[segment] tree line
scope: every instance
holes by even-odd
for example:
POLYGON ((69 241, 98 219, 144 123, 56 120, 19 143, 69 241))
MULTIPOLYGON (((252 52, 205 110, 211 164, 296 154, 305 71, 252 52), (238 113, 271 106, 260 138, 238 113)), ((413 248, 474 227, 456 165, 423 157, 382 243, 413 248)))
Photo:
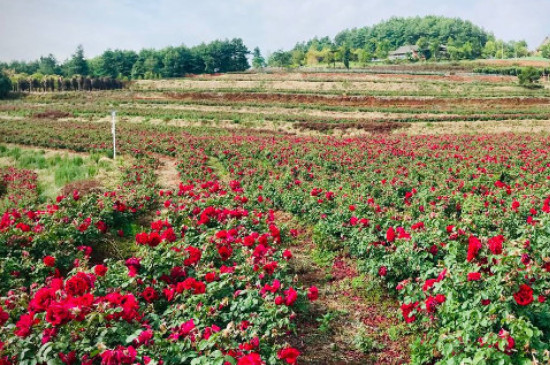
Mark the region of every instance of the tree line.
POLYGON ((31 79, 38 79, 53 75, 60 76, 71 81, 75 77, 80 77, 92 84, 100 85, 103 80, 128 80, 177 77, 181 77, 190 74, 243 71, 249 68, 247 56, 250 52, 241 39, 236 38, 231 40, 219 40, 189 48, 183 45, 176 47, 168 47, 161 49, 143 49, 138 52, 130 50, 106 50, 101 55, 89 59, 85 58, 83 46, 79 46, 71 57, 64 62, 60 62, 51 54, 31 62, 17 61, 6 63, 0 63, 0 69, 8 73, 13 78, 16 74, 25 75, 31 79))
POLYGON ((333 65, 337 62, 342 62, 346 68, 353 62, 365 65, 374 60, 386 60, 391 52, 404 45, 414 45, 418 47, 419 58, 430 60, 455 60, 489 58, 514 58, 527 56, 529 52, 525 41, 516 41, 506 42, 496 39, 494 35, 477 26, 471 22, 457 18, 450 18, 438 16, 404 18, 394 17, 373 26, 343 30, 332 39, 330 37, 316 38, 298 43, 289 51, 279 50, 271 54, 267 61, 268 65, 275 67, 286 67, 323 64, 333 65))

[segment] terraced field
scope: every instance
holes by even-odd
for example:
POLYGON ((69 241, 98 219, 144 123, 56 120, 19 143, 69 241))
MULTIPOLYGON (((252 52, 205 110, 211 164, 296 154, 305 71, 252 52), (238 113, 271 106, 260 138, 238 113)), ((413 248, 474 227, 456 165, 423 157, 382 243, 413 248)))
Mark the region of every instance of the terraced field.
POLYGON ((512 124, 521 128, 544 128, 549 116, 550 94, 548 89, 530 91, 518 86, 515 78, 495 76, 464 76, 367 74, 272 73, 268 74, 238 74, 197 77, 179 80, 137 81, 131 87, 131 91, 49 94, 36 94, 0 106, 0 116, 4 119, 33 117, 49 111, 62 111, 70 114, 67 120, 102 121, 111 109, 116 109, 122 121, 187 126, 206 125, 234 129, 248 128, 301 134, 315 132, 355 133, 359 131, 388 130, 400 130, 410 127, 409 123, 436 124, 442 122, 491 122, 474 124, 475 128, 500 125, 506 128, 512 124))

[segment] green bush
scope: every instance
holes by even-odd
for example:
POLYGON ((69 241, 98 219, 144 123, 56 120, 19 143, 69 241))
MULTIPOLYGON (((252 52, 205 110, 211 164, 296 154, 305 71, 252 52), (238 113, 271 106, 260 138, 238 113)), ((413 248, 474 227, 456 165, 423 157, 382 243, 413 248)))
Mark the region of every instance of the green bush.
POLYGON ((538 82, 541 76, 541 71, 533 67, 527 67, 522 69, 518 75, 519 84, 524 87, 533 89, 543 87, 538 82))

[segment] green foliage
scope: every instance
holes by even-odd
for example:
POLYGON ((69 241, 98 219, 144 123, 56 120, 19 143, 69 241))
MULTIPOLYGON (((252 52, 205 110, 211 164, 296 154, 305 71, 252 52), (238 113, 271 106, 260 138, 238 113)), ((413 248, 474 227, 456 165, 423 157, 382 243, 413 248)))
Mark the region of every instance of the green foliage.
POLYGON ((253 53, 252 66, 257 69, 259 69, 265 67, 266 63, 264 58, 261 54, 260 50, 257 46, 253 51, 253 53))
POLYGON ((319 331, 324 334, 329 333, 331 333, 333 329, 332 327, 332 323, 337 320, 343 314, 342 312, 334 311, 328 311, 330 312, 324 314, 323 316, 316 319, 317 322, 319 322, 319 331))
POLYGON ((4 72, 0 71, 0 98, 5 98, 9 93, 12 89, 12 84, 10 79, 4 72))
POLYGON ((279 50, 270 55, 270 56, 268 60, 268 65, 272 67, 290 67, 292 64, 292 53, 288 51, 279 50))
POLYGON ((550 43, 543 45, 540 49, 541 56, 545 58, 550 58, 550 43))
POLYGON ((384 348, 384 345, 378 342, 370 335, 362 325, 359 329, 353 339, 353 344, 356 349, 361 352, 367 354, 384 348))
POLYGON ((84 50, 82 46, 83 45, 79 45, 69 61, 67 67, 67 76, 80 75, 85 76, 89 74, 89 68, 88 63, 84 56, 84 50))
POLYGON ((0 69, 8 69, 17 74, 61 75, 67 77, 75 77, 88 76, 97 78, 126 79, 159 78, 182 77, 188 74, 243 71, 249 68, 247 57, 249 51, 240 38, 222 41, 218 40, 191 48, 185 46, 169 47, 160 50, 148 49, 143 49, 139 53, 129 50, 108 49, 101 55, 88 60, 84 56, 84 50, 80 45, 71 58, 62 65, 58 64, 54 56, 41 57, 39 61, 25 62, 12 62, 8 64, 0 64, 0 69))
POLYGON ((518 81, 521 86, 528 88, 540 88, 543 86, 538 83, 541 76, 541 72, 533 67, 527 67, 522 69, 518 75, 518 81))

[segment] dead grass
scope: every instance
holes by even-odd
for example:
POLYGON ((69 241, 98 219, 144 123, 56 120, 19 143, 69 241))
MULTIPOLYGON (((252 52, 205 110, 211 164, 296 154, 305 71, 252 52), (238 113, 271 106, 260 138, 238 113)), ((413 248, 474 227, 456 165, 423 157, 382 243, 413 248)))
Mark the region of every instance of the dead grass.
POLYGON ((383 91, 421 91, 420 85, 413 82, 385 83, 375 82, 348 82, 344 81, 332 82, 329 81, 315 82, 292 80, 288 81, 248 81, 224 80, 210 80, 204 81, 189 79, 179 79, 177 80, 139 80, 134 84, 134 88, 138 90, 182 90, 189 89, 210 90, 225 89, 229 88, 236 89, 259 89, 289 91, 345 91, 360 90, 383 91))
POLYGON ((411 135, 431 135, 454 134, 492 134, 507 133, 530 134, 550 134, 550 120, 511 120, 507 121, 480 121, 458 122, 436 122, 432 123, 420 122, 411 123, 409 128, 405 130, 397 130, 393 133, 405 133, 411 135))

